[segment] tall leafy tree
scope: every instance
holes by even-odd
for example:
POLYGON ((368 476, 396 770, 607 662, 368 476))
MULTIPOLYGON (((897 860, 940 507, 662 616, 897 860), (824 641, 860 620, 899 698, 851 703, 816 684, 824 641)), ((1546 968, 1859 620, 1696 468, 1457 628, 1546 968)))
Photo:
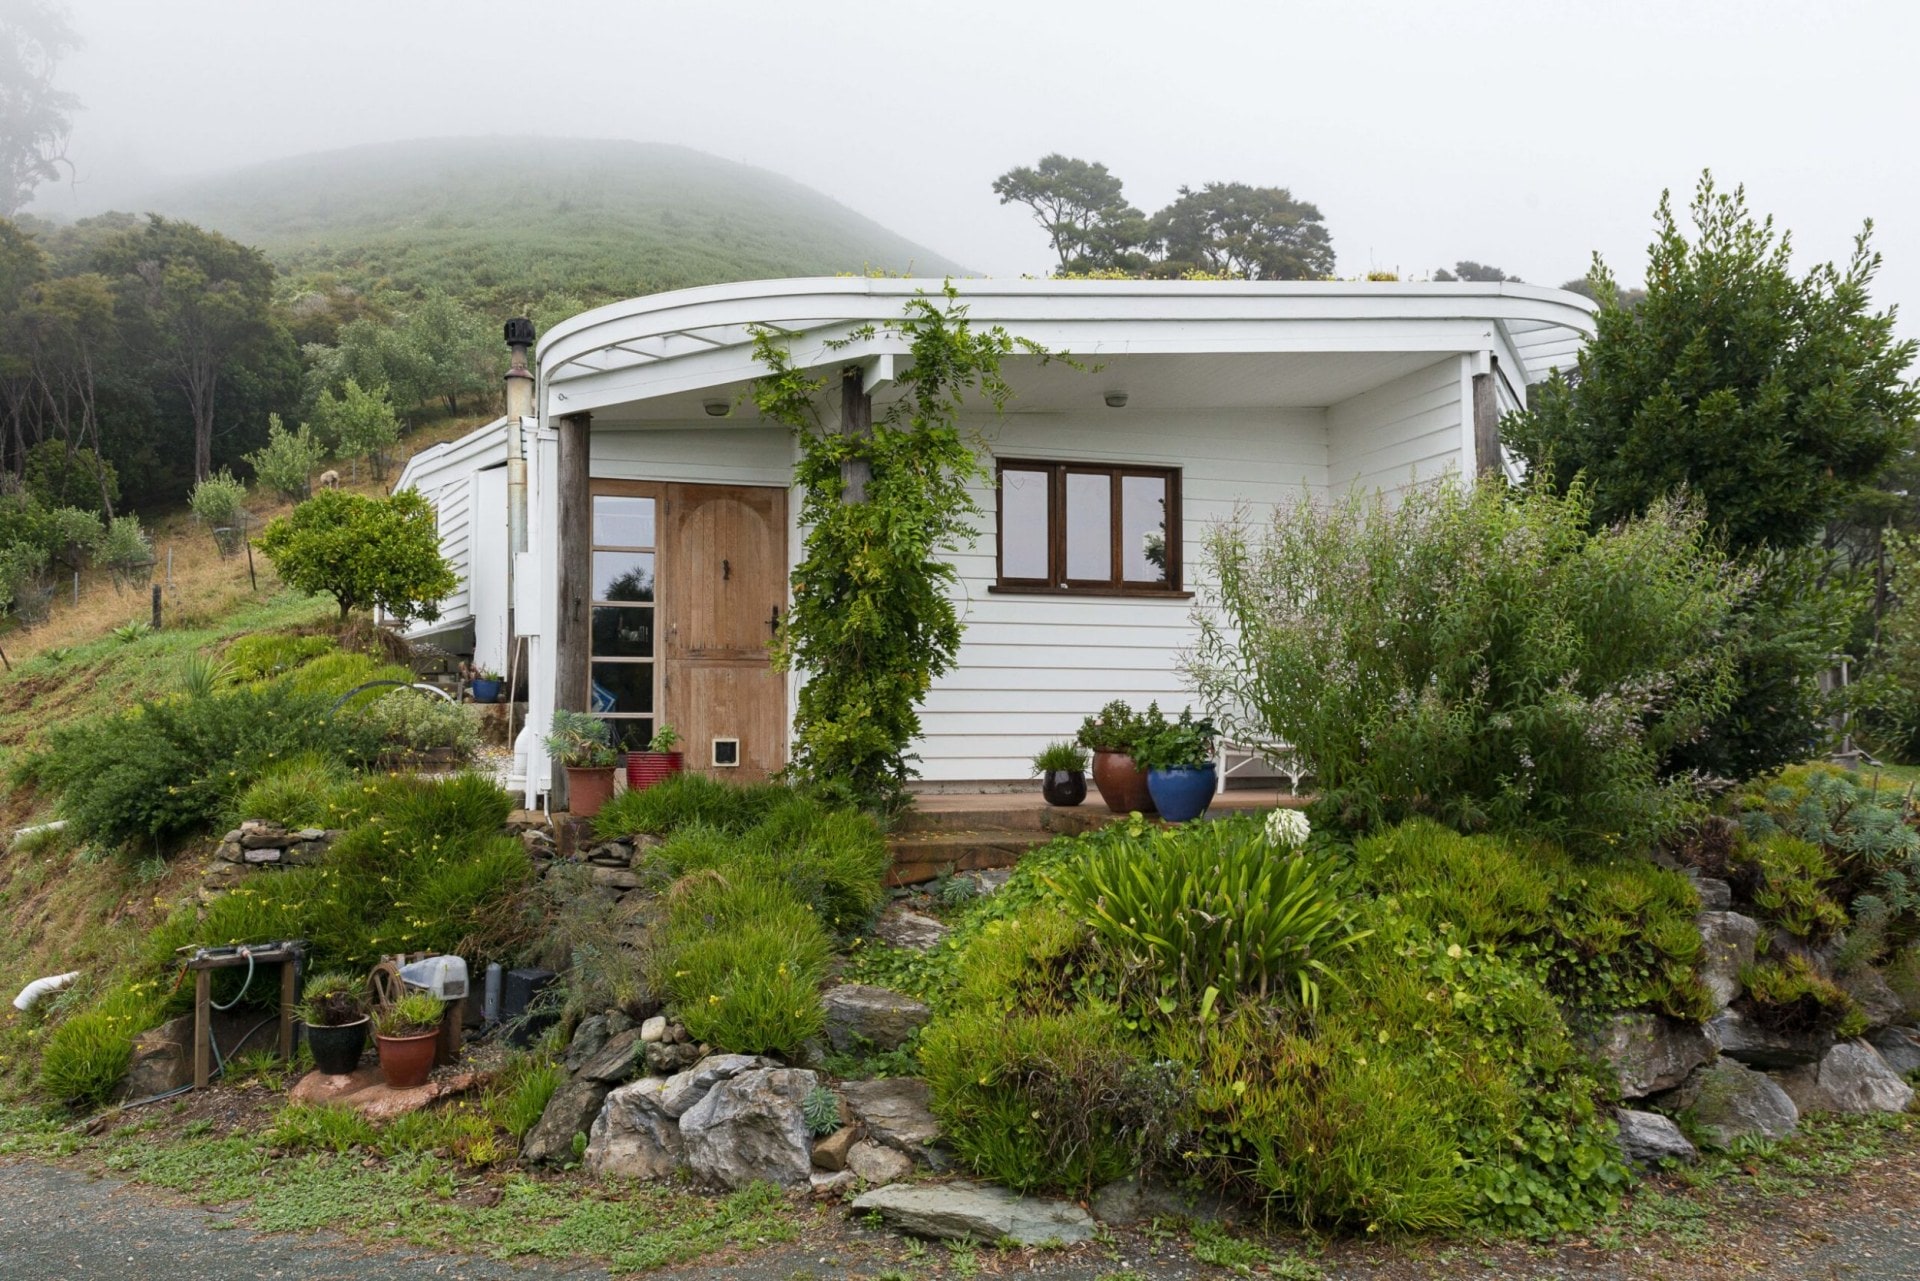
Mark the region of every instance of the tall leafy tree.
POLYGON ((1195 271, 1258 280, 1320 279, 1332 274, 1335 260, 1331 240, 1317 206, 1295 199, 1287 188, 1215 182, 1196 190, 1182 186, 1175 201, 1153 217, 1151 234, 1162 250, 1161 274, 1195 271))
POLYGON ((499 378, 492 366, 496 341, 491 325, 465 304, 444 293, 435 292, 407 316, 400 338, 420 382, 418 404, 434 398, 440 400, 450 413, 457 413, 461 396, 483 395, 493 390, 499 378))
POLYGON ((1018 203, 1027 207, 1048 235, 1061 273, 1130 269, 1144 264, 1147 221, 1143 213, 1125 200, 1121 181, 1102 164, 1053 153, 1042 158, 1035 166, 1017 166, 996 178, 992 188, 1002 204, 1018 203))
POLYGON ((0 216, 11 217, 29 202, 38 186, 59 177, 77 98, 55 87, 54 76, 62 59, 81 44, 64 6, 45 0, 10 0, 0 8, 0 216))

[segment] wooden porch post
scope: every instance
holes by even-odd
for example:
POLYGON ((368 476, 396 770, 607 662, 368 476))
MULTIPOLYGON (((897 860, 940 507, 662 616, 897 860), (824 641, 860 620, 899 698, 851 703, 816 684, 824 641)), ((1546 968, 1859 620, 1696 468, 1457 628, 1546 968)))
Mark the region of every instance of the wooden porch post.
MULTIPOLYGON (((841 435, 863 438, 871 435, 871 399, 864 389, 864 375, 862 369, 856 367, 842 370, 842 392, 841 435)), ((865 503, 867 496, 867 485, 871 478, 871 464, 866 459, 843 461, 842 468, 843 487, 842 502, 849 504, 865 503)))
MULTIPOLYGON (((561 710, 588 711, 589 662, 592 585, 592 524, 590 482, 590 413, 567 414, 558 421, 557 473, 558 525, 557 620, 555 634, 555 708, 561 710)), ((557 810, 568 805, 565 772, 556 764, 552 790, 557 810)))
POLYGON ((1472 402, 1474 433, 1474 470, 1476 478, 1490 475, 1503 480, 1505 475, 1500 452, 1498 403, 1494 379, 1499 376, 1496 358, 1491 361, 1489 372, 1472 375, 1472 402))

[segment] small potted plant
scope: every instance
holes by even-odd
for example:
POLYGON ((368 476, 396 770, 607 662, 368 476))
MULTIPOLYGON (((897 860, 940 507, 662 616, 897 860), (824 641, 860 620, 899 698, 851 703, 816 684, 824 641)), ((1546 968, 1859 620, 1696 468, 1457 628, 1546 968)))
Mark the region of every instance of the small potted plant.
MULTIPOLYGON (((1124 700, 1116 700, 1104 706, 1097 715, 1086 718, 1076 736, 1076 743, 1093 754, 1092 774, 1095 785, 1108 808, 1115 813, 1154 812, 1154 803, 1147 787, 1145 769, 1136 763, 1133 754, 1148 726, 1148 718, 1134 712, 1124 700)), ((1149 709, 1154 720, 1160 719, 1156 704, 1149 709)))
POLYGON ((1169 822, 1186 822, 1205 814, 1217 789, 1217 771, 1213 753, 1217 732, 1210 720, 1194 718, 1190 710, 1182 712, 1178 721, 1153 727, 1143 738, 1136 753, 1147 769, 1147 786, 1161 816, 1169 822))
POLYGON ((306 1027, 306 1039, 317 1069, 329 1075, 348 1075, 357 1068, 365 1047, 370 1023, 360 991, 360 986, 351 976, 341 973, 323 973, 308 979, 295 1014, 306 1027))
POLYGON ((606 720, 589 713, 559 709, 554 712, 550 732, 543 741, 547 751, 567 771, 568 807, 572 814, 583 817, 595 816, 613 793, 616 756, 606 720))
POLYGON ((1041 751, 1033 758, 1033 770, 1041 777, 1043 795, 1048 804, 1057 807, 1072 807, 1080 805, 1087 795, 1086 777, 1087 755, 1084 749, 1074 743, 1056 742, 1041 751))
POLYGON ((629 752, 627 758, 627 776, 629 789, 644 790, 684 770, 684 754, 676 749, 681 737, 671 725, 661 724, 653 735, 645 751, 629 752))
POLYGON ((501 697, 503 680, 500 674, 483 667, 475 667, 470 678, 470 686, 473 702, 483 704, 497 703, 501 697))
POLYGON ((439 1042, 443 1007, 438 999, 425 992, 408 992, 379 1013, 375 1021, 375 1038, 381 1070, 389 1086, 398 1089, 418 1087, 427 1081, 434 1063, 439 1042))

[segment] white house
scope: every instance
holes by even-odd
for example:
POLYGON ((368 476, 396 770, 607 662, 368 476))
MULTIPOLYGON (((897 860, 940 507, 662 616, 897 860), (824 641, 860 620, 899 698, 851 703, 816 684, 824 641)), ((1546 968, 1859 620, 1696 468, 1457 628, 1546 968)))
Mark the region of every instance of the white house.
MULTIPOLYGON (((1185 706, 1178 656, 1191 642, 1202 533, 1211 521, 1307 495, 1388 489, 1501 465, 1496 422, 1555 368, 1567 368, 1592 330, 1592 305, 1572 293, 1512 284, 1351 282, 1093 282, 966 280, 957 285, 972 321, 1074 356, 1081 369, 1017 356, 1005 366, 1015 396, 1001 416, 984 409, 967 423, 991 458, 978 541, 954 553, 965 636, 956 668, 927 697, 918 754, 927 785, 972 788, 1026 779, 1030 755, 1112 698, 1185 706)), ((904 341, 882 329, 843 348, 828 344, 897 317, 916 291, 937 297, 941 281, 828 278, 728 284, 638 298, 577 315, 539 340, 536 376, 509 374, 509 417, 414 458, 400 479, 431 497, 463 584, 433 628, 470 643, 477 662, 524 676, 529 706, 515 766, 531 804, 551 783, 539 736, 556 705, 594 704, 634 743, 663 721, 680 730, 690 767, 748 779, 781 766, 798 676, 773 672, 765 647, 787 606, 787 579, 801 543, 790 486, 796 448, 784 428, 758 418, 745 392, 758 372, 751 337, 760 326, 787 334, 797 362, 829 376, 831 399, 864 394, 884 404, 904 341)))

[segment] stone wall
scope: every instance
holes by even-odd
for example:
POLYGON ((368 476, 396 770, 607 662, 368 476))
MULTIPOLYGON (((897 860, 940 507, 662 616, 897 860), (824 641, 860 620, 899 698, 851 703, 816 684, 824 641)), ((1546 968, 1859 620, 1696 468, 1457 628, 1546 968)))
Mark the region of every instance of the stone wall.
POLYGON ((201 879, 198 893, 202 904, 242 884, 255 875, 284 869, 319 864, 343 832, 337 829, 291 829, 267 820, 249 819, 223 837, 201 879))

